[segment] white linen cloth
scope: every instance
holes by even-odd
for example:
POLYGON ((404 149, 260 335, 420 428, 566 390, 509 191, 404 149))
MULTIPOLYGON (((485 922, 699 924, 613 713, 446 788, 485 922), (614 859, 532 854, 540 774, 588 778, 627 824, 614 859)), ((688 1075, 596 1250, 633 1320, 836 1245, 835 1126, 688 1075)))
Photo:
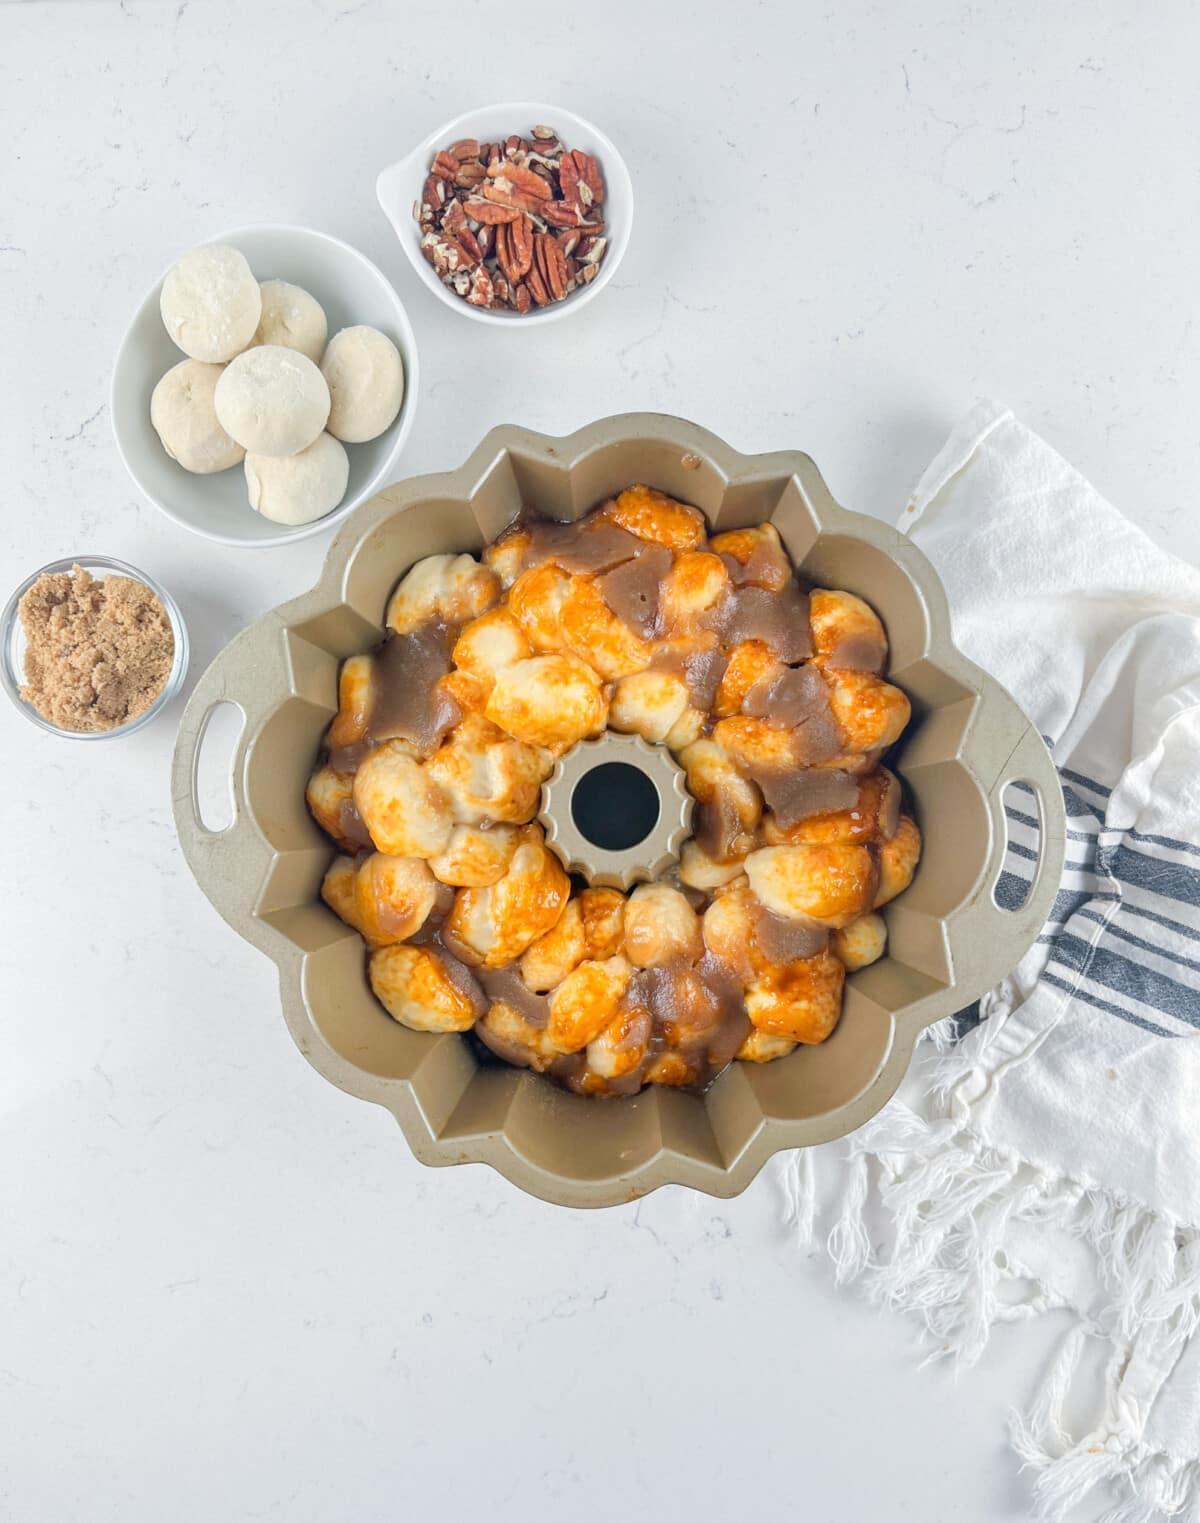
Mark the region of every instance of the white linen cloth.
MULTIPOLYGON (((1049 447, 1001 407, 982 402, 961 422, 923 477, 899 521, 936 566, 950 599, 956 644, 1008 688, 1047 738, 1060 774, 1070 827, 1063 883, 1045 931, 1008 980, 984 996, 977 1011, 933 1033, 900 1095, 849 1142, 818 1150, 823 1173, 838 1156, 838 1213, 828 1243, 840 1279, 857 1279, 875 1299, 921 1314, 937 1350, 969 1363, 980 1356, 992 1326, 1067 1307, 1072 1325, 1029 1410, 1014 1419, 1013 1445, 1034 1476, 1039 1516, 1059 1520, 1085 1499, 1112 1523, 1180 1516, 1200 1520, 1200 1106, 1200 573, 1162 553, 1049 447), (872 1250, 866 1222, 884 1220, 885 1246, 872 1250), (1070 1430, 1063 1408, 1092 1415, 1070 1430)), ((1036 818, 1020 797, 1009 799, 1009 852, 996 894, 1021 893, 1036 858, 1036 818)), ((813 1154, 790 1154, 780 1168, 801 1233, 813 1229, 813 1154)))

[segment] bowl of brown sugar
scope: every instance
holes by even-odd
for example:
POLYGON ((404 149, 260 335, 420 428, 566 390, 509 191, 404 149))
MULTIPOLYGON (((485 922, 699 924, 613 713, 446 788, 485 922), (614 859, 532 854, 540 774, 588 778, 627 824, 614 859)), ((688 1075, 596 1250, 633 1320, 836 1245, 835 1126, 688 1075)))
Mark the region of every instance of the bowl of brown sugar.
POLYGON ((0 619, 3 636, 0 680, 12 701, 32 723, 49 732, 84 741, 127 735, 149 723, 180 689, 188 666, 188 638, 182 615, 169 593, 149 576, 114 558, 84 556, 51 562, 25 579, 11 596, 0 619))

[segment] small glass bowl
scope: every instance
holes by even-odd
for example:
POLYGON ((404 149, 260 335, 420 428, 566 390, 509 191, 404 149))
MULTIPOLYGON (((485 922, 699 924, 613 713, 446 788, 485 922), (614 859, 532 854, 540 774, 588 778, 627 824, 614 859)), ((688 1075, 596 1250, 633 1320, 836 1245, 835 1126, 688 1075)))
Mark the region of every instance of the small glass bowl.
POLYGON ((30 722, 52 734, 82 741, 100 741, 125 736, 145 726, 160 713, 178 692, 186 675, 189 659, 189 644, 186 626, 179 608, 169 593, 150 576, 117 559, 101 556, 78 556, 55 561, 40 568, 25 579, 10 597, 0 617, 2 652, 0 659, 0 682, 15 705, 30 722), (174 639, 173 663, 161 692, 145 710, 124 724, 107 730, 77 731, 61 728, 48 721, 19 694, 24 681, 24 661, 27 643, 18 610, 21 597, 43 575, 70 572, 76 565, 100 579, 111 573, 143 583, 160 600, 168 616, 174 639))

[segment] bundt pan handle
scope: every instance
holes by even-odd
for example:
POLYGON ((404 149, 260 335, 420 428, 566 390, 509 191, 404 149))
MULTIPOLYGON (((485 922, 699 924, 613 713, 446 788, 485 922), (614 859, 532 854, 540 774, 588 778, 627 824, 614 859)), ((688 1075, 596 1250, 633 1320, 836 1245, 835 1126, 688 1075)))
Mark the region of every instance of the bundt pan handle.
POLYGON ((200 888, 224 920, 237 932, 280 962, 282 951, 280 940, 255 916, 248 901, 247 884, 264 882, 281 842, 271 840, 258 825, 246 799, 246 774, 249 749, 264 723, 279 706, 279 692, 287 684, 286 647, 278 617, 270 613, 237 636, 214 659, 194 687, 181 720, 172 765, 171 791, 176 825, 183 852, 200 888), (198 791, 198 771, 201 753, 210 721, 223 703, 234 706, 242 720, 230 761, 232 815, 227 826, 214 829, 203 822, 198 791))
POLYGON ((890 526, 845 510, 834 501, 810 457, 794 452, 745 457, 692 423, 653 413, 607 418, 563 439, 508 426, 493 430, 459 470, 397 483, 357 510, 340 529, 316 588, 260 619, 219 655, 198 683, 182 719, 171 779, 175 814, 184 855, 204 892, 231 927, 270 956, 279 970, 284 1015, 300 1051, 334 1085, 392 1111, 417 1157, 428 1164, 488 1163, 518 1187, 557 1204, 595 1207, 638 1198, 668 1182, 721 1196, 740 1193, 774 1152, 843 1136, 872 1117, 897 1089, 922 1029, 961 1008, 1012 971, 1043 925, 1058 887, 1066 832, 1061 790, 1042 739, 1003 688, 953 648, 945 598, 933 568, 913 543, 890 526), (525 502, 553 516, 576 516, 618 486, 641 479, 699 505, 720 528, 772 518, 805 576, 819 585, 848 587, 879 606, 893 644, 889 676, 913 698, 915 722, 896 762, 925 835, 925 853, 911 888, 888 906, 889 956, 849 979, 842 1022, 829 1041, 769 1064, 731 1064, 704 1098, 655 1088, 619 1101, 592 1101, 557 1090, 542 1077, 513 1069, 477 1071, 469 1042, 455 1035, 427 1036, 390 1023, 369 995, 358 937, 326 911, 316 891, 333 850, 303 808, 304 783, 334 709, 338 660, 378 640, 386 595, 407 566, 425 554, 480 548, 525 502), (205 828, 197 802, 196 771, 209 715, 224 700, 246 716, 232 759, 233 819, 223 831, 205 828), (1008 841, 1003 796, 1009 783, 1025 783, 1036 798, 1042 838, 1030 889, 1016 910, 996 901, 1008 841))

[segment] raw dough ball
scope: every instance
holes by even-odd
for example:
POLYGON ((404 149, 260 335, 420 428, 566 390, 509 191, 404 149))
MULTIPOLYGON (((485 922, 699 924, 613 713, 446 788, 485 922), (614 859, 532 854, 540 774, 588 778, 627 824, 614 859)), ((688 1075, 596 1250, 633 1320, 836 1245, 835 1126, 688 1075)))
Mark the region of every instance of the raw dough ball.
POLYGON ((183 256, 167 274, 160 294, 160 310, 165 327, 174 342, 190 357, 207 362, 225 363, 251 344, 261 315, 262 299, 259 286, 244 256, 234 247, 216 244, 198 248, 183 256))
POLYGON ((217 385, 215 396, 216 413, 223 428, 249 451, 261 456, 290 456, 306 449, 322 433, 330 411, 330 392, 318 367, 303 354, 279 345, 263 345, 245 351, 227 366, 217 385))
POLYGON ((320 365, 333 399, 327 427, 334 436, 348 443, 364 442, 375 438, 390 426, 400 410, 405 386, 403 363, 396 347, 384 334, 368 326, 360 325, 340 330, 329 342, 320 365))
POLYGON ((188 358, 176 365, 161 378, 152 392, 150 411, 151 421, 167 454, 190 472, 204 474, 222 471, 238 464, 244 458, 245 450, 225 432, 218 421, 214 406, 214 392, 224 367, 188 358))
POLYGON ((260 282, 262 313, 252 344, 256 346, 273 345, 289 348, 301 352, 315 363, 319 363, 326 343, 327 321, 324 310, 312 295, 303 288, 278 279, 260 282))
POLYGON ((270 520, 286 525, 303 525, 323 516, 340 503, 346 491, 349 463, 344 447, 328 433, 321 433, 307 449, 286 457, 246 454, 244 465, 250 506, 270 520))

